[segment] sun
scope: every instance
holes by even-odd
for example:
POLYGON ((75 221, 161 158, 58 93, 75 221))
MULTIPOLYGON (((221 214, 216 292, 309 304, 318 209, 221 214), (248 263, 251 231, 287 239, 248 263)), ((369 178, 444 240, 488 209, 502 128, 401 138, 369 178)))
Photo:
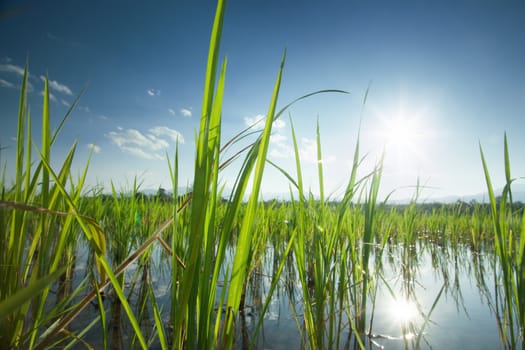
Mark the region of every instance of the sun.
POLYGON ((435 138, 435 129, 432 124, 430 109, 419 106, 411 106, 405 101, 400 101, 396 107, 392 108, 375 109, 376 119, 374 134, 375 145, 381 147, 384 152, 386 161, 390 168, 405 179, 406 175, 417 174, 427 165, 429 159, 429 155, 434 147, 433 142, 435 138))
POLYGON ((395 149, 399 151, 404 151, 408 152, 415 151, 413 147, 417 147, 421 141, 424 130, 423 127, 415 116, 407 114, 398 114, 384 119, 382 122, 383 124, 381 132, 385 147, 388 149, 395 149))

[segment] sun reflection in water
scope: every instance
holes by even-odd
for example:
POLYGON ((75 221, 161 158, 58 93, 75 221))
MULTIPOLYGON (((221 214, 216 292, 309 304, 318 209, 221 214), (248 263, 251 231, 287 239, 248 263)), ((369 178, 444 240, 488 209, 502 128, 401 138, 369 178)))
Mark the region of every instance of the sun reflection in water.
POLYGON ((391 313, 396 321, 405 323, 409 322, 414 321, 417 315, 417 308, 414 302, 407 300, 400 299, 394 301, 391 307, 391 313))

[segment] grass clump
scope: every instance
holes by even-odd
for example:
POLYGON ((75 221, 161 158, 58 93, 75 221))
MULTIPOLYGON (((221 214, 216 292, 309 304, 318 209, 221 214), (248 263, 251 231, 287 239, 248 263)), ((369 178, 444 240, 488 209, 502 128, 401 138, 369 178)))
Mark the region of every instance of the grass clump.
POLYGON ((267 341, 264 335, 265 318, 275 299, 287 293, 302 347, 314 349, 366 348, 375 344, 373 330, 378 291, 385 287, 394 299, 414 299, 419 260, 417 252, 428 251, 433 269, 440 272, 444 282, 426 315, 419 306, 423 324, 403 324, 402 333, 416 332, 413 342, 404 341, 405 347, 419 348, 426 329, 443 293, 449 293, 460 301, 458 276, 450 276, 450 260, 455 260, 463 244, 469 247, 477 278, 490 301, 481 255, 494 245, 497 287, 495 304, 503 344, 514 349, 524 342, 525 218, 512 201, 510 164, 505 137, 505 171, 507 182, 499 203, 495 198, 483 153, 482 158, 491 204, 469 203, 438 205, 418 203, 419 185, 414 200, 406 206, 392 206, 378 199, 382 173, 382 158, 371 172, 359 178, 362 159, 358 132, 350 172, 342 198, 336 200, 326 195, 319 119, 316 130, 319 197, 306 190, 294 123, 290 120, 295 159, 295 175, 267 159, 272 124, 294 103, 322 92, 346 93, 339 90, 323 90, 307 94, 278 109, 278 101, 286 57, 284 52, 277 74, 263 130, 257 133, 248 128, 225 142, 221 141, 222 109, 228 59, 219 62, 220 45, 226 2, 219 0, 210 40, 191 192, 179 196, 179 150, 166 158, 174 193, 170 197, 161 189, 154 199, 140 194, 140 184, 135 180, 130 191, 118 192, 114 185, 109 196, 95 190, 88 196, 83 188, 90 159, 75 183, 70 169, 77 146, 74 142, 59 168, 51 167, 52 146, 77 101, 65 115, 56 131, 51 132, 48 83, 46 78, 42 116, 42 144, 37 148, 33 143, 30 114, 27 105, 27 66, 22 83, 19 111, 14 185, 7 186, 2 178, 0 212, 0 343, 11 349, 69 348, 80 342, 89 349, 88 333, 96 329, 101 335, 101 347, 159 347, 163 349, 264 347, 267 341), (259 195, 266 165, 276 167, 290 183, 290 202, 262 202, 259 195), (230 194, 219 180, 219 172, 238 158, 243 158, 230 194), (156 263, 167 266, 169 289, 164 300, 156 288, 152 272, 156 263), (79 252, 85 249, 89 256, 85 276, 73 283, 79 252), (392 269, 403 283, 401 293, 396 293, 385 275, 385 264, 401 266, 392 269), (92 302, 96 305, 96 315, 73 331, 72 325, 92 302), (224 161, 224 151, 251 136, 254 141, 224 161), (251 181, 251 191, 246 202, 242 202, 251 181), (255 318, 250 326, 246 320, 249 313, 255 318), (33 147, 40 157, 32 159, 33 147), (120 333, 127 327, 129 338, 120 333))

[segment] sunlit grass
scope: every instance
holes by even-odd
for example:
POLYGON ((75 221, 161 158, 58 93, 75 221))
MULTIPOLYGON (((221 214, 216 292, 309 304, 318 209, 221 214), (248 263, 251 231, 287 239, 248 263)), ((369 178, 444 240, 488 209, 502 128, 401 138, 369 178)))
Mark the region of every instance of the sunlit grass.
MULTIPOLYGON (((286 59, 285 52, 276 71, 276 79, 268 103, 267 116, 263 131, 242 130, 230 140, 222 141, 222 106, 227 74, 227 58, 220 63, 220 45, 226 2, 219 0, 211 35, 199 127, 195 142, 194 179, 188 193, 179 193, 179 148, 166 160, 174 193, 149 197, 140 193, 140 181, 136 178, 130 188, 110 187, 110 195, 84 186, 90 158, 75 182, 71 171, 77 146, 75 142, 57 168, 52 146, 78 99, 64 117, 57 130, 51 133, 48 83, 46 78, 42 115, 41 144, 35 146, 27 100, 28 67, 23 78, 19 108, 14 183, 1 179, 0 211, 0 344, 9 349, 41 349, 82 345, 89 349, 88 332, 98 330, 103 349, 117 346, 147 348, 154 344, 163 349, 202 348, 265 347, 264 322, 274 297, 283 292, 284 283, 303 348, 318 349, 363 348, 372 337, 377 291, 387 288, 395 301, 390 317, 401 324, 406 347, 419 348, 432 314, 446 290, 453 296, 457 281, 448 275, 450 257, 439 253, 437 247, 467 245, 471 249, 476 278, 482 288, 486 283, 480 253, 493 245, 497 260, 494 278, 503 282, 495 288, 496 301, 486 297, 497 312, 503 344, 511 348, 523 343, 524 322, 525 216, 513 207, 508 146, 505 138, 505 173, 507 182, 500 202, 496 201, 483 153, 482 161, 490 196, 490 204, 468 203, 437 205, 418 203, 419 184, 411 204, 393 207, 378 198, 384 159, 362 176, 362 154, 359 131, 350 143, 355 147, 343 197, 336 200, 325 191, 321 119, 316 124, 318 197, 305 187, 300 153, 292 117, 290 121, 294 155, 293 172, 267 159, 272 125, 292 104, 321 93, 347 93, 339 90, 322 90, 303 95, 279 109, 279 95, 286 59), (433 268, 443 274, 444 284, 426 311, 414 300, 419 264, 417 249, 430 251, 433 268), (277 168, 290 185, 290 201, 262 203, 260 196, 262 180, 267 164, 277 168), (160 303, 160 292, 154 288, 152 276, 155 264, 163 265, 169 276, 168 305, 160 303), (241 162, 235 182, 227 194, 219 175, 223 169, 241 162), (385 262, 397 266, 398 279, 403 283, 398 291, 383 277, 385 262), (73 283, 79 251, 86 246, 87 254, 85 275, 73 283), (94 303, 97 312, 81 329, 73 331, 71 326, 94 303), (235 148, 240 140, 251 140, 248 146, 233 152, 234 157, 223 159, 225 149, 235 148), (249 307, 257 311, 252 329, 245 327, 249 307), (272 274, 262 276, 270 258, 272 274)), ((406 126, 394 135, 405 138, 406 126)))

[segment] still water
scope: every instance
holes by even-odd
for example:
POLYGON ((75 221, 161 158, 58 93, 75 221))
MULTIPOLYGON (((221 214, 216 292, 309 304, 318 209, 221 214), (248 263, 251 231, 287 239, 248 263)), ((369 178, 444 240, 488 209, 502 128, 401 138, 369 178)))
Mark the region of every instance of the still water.
MULTIPOLYGON (((418 242, 413 246, 391 243, 386 246, 373 271, 373 285, 368 294, 366 315, 367 330, 360 335, 363 343, 367 349, 502 349, 498 329, 498 313, 495 296, 495 260, 490 248, 473 248, 463 244, 438 244, 426 242, 418 242)), ((257 349, 300 349, 308 346, 302 317, 305 302, 293 259, 291 255, 281 275, 280 282, 270 301, 256 345, 257 349)), ((272 247, 267 247, 266 253, 252 275, 246 294, 246 303, 237 323, 238 337, 235 348, 242 349, 248 346, 262 310, 276 266, 272 247)), ((160 249, 153 252, 153 261, 147 281, 153 287, 158 303, 164 311, 164 323, 169 324, 170 290, 168 265, 160 249)), ((129 348, 133 333, 124 313, 120 319, 107 316, 110 333, 118 333, 118 338, 112 338, 123 348, 129 348)), ((337 338, 340 349, 353 349, 358 347, 348 316, 349 307, 336 318, 342 326, 337 338)), ((84 326, 98 315, 97 307, 84 310, 84 314, 72 326, 73 330, 84 326)), ((102 346, 100 329, 95 327, 86 334, 84 339, 96 349, 102 346)), ((154 325, 153 314, 145 316, 141 324, 145 330, 145 334, 155 338, 151 331, 154 325)), ((133 277, 141 270, 136 263, 126 274, 126 281, 141 280, 133 277)), ((88 264, 80 262, 77 266, 77 275, 81 276, 88 264)), ((137 308, 138 292, 130 293, 130 299, 137 308)), ((160 348, 157 340, 153 340, 150 345, 152 349, 160 348)), ((131 289, 131 282, 126 282, 126 287, 131 289)))

